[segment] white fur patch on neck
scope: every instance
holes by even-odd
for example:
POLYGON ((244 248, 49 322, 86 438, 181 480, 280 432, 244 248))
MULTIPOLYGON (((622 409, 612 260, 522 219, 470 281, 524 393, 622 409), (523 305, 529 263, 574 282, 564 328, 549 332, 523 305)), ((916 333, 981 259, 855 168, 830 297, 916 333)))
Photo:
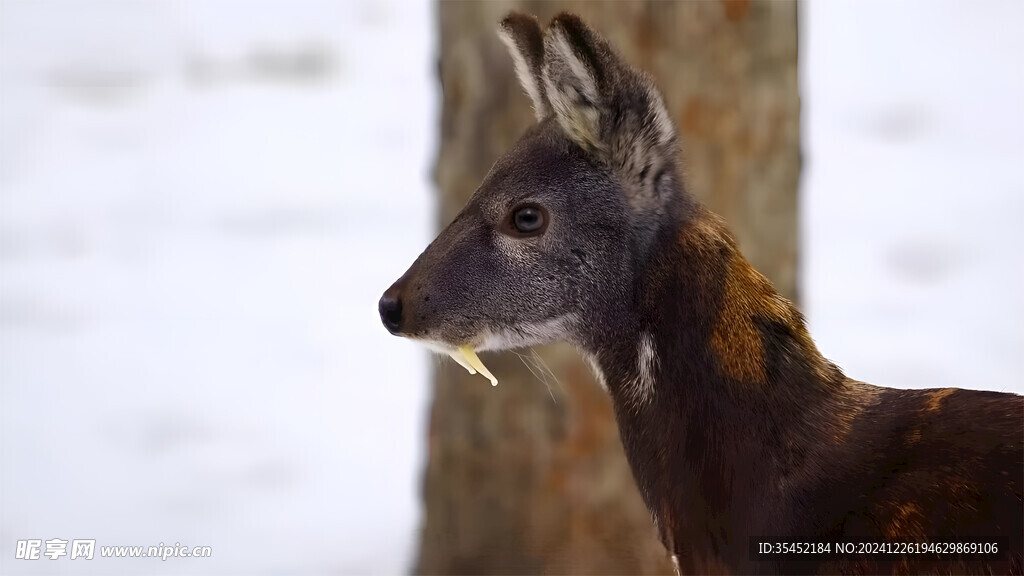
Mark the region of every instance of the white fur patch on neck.
POLYGON ((653 397, 655 389, 655 375, 658 364, 658 359, 651 334, 647 332, 642 332, 637 345, 637 357, 636 376, 625 383, 624 393, 634 407, 640 407, 650 402, 653 397))
POLYGON ((602 371, 595 355, 587 353, 581 354, 587 363, 601 388, 608 392, 608 386, 603 371, 602 371))

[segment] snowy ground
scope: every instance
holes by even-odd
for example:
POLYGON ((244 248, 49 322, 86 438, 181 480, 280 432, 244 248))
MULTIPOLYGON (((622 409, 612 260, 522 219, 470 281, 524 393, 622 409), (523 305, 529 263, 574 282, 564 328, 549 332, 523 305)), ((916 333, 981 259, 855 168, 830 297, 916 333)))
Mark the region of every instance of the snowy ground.
POLYGON ((802 53, 805 167, 802 202, 802 294, 812 333, 823 352, 856 378, 883 385, 912 388, 953 386, 1024 393, 1024 256, 1024 74, 1020 73, 1019 55, 1024 54, 1024 39, 1014 28, 1024 20, 1024 4, 1015 1, 955 2, 819 2, 804 6, 802 53))
MULTIPOLYGON (((398 573, 407 569, 414 550, 427 401, 427 357, 413 346, 386 336, 376 317, 375 299, 427 243, 434 216, 430 185, 436 122, 434 27, 429 2, 211 2, 172 0, 132 3, 3 0, 0 17, 0 574, 231 574, 398 573), (95 538, 98 545, 210 544, 212 559, 14 560, 16 539, 95 538)), ((1024 193, 1024 79, 1017 71, 1024 41, 1012 28, 1024 19, 1024 5, 1007 1, 976 9, 964 3, 812 4, 801 15, 807 171, 804 183, 803 292, 812 330, 823 350, 856 378, 900 387, 953 386, 1023 391, 1021 218, 1024 193)))
POLYGON ((427 400, 425 355, 380 329, 375 300, 427 243, 434 214, 429 191, 437 103, 430 4, 324 3, 217 4, 180 2, 44 4, 34 1, 2 4, 3 93, 0 327, 1 573, 206 573, 210 574, 397 573, 407 569, 413 549, 427 400), (95 538, 98 544, 211 544, 210 559, 14 560, 16 539, 95 538), (287 54, 308 64, 280 64, 252 53, 287 54))

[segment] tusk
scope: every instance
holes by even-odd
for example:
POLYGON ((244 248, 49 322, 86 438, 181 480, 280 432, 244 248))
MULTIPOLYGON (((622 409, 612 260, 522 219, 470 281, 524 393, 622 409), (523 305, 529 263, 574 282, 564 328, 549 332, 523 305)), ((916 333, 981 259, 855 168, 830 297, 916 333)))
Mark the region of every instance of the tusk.
POLYGON ((467 363, 477 370, 482 375, 489 379, 492 385, 493 386, 497 386, 498 381, 482 363, 471 346, 463 346, 458 349, 463 355, 467 363))
POLYGON ((464 368, 471 374, 476 374, 477 372, 464 358, 461 354, 461 350, 458 352, 448 352, 449 356, 457 363, 464 368))

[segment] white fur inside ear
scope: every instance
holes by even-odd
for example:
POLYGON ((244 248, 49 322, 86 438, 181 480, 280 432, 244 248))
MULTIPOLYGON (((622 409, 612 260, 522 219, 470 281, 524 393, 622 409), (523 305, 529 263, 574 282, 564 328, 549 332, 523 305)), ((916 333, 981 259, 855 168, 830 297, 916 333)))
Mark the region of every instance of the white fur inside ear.
POLYGON ((549 111, 541 89, 541 79, 536 76, 516 42, 508 30, 499 27, 498 36, 508 48, 513 60, 516 75, 521 85, 531 100, 537 121, 543 120, 548 115, 549 111))
POLYGON ((661 94, 650 84, 647 89, 650 102, 650 112, 652 124, 656 134, 656 140, 659 145, 664 145, 672 141, 675 136, 675 129, 669 116, 661 94))
POLYGON ((543 72, 543 79, 547 95, 557 119, 567 134, 583 146, 593 148, 601 148, 600 135, 600 110, 596 107, 601 102, 596 79, 586 65, 575 52, 561 29, 555 28, 550 31, 545 43, 546 60, 543 72))

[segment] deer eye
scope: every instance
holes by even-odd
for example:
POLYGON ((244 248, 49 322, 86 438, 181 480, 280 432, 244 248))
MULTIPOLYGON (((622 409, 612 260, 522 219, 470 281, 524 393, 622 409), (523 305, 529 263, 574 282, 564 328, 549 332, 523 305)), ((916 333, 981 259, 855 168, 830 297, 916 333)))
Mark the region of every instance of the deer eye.
POLYGON ((509 224, 510 232, 516 236, 531 236, 538 235, 544 232, 547 224, 547 215, 545 210, 538 206, 523 206, 514 210, 511 215, 509 224))

